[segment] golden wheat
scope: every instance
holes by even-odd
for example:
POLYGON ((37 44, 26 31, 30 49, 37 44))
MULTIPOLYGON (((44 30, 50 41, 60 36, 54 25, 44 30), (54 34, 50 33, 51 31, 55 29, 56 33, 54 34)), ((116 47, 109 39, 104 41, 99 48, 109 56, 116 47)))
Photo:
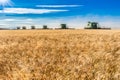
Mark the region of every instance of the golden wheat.
POLYGON ((0 31, 0 80, 120 80, 120 31, 118 30, 13 30, 7 31, 0 31))

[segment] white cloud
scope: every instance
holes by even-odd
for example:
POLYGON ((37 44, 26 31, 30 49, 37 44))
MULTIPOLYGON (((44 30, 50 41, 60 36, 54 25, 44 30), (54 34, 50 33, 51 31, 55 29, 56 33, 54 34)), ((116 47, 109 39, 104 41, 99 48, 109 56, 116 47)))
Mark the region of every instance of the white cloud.
POLYGON ((0 13, 15 14, 41 14, 48 13, 61 12, 65 12, 70 10, 65 10, 51 9, 39 9, 25 8, 5 8, 4 10, 0 10, 0 13))
POLYGON ((15 21, 15 19, 4 19, 4 21, 15 21))
POLYGON ((36 7, 43 7, 52 8, 56 8, 69 7, 75 7, 84 6, 82 5, 36 5, 36 7))

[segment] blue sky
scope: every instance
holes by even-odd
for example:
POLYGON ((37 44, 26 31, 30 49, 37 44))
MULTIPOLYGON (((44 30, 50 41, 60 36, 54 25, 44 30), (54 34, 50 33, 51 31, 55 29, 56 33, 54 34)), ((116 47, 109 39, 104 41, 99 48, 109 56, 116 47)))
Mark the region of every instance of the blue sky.
POLYGON ((45 24, 46 24, 50 27, 59 27, 60 22, 61 23, 65 23, 68 24, 69 27, 82 28, 87 25, 87 21, 96 21, 100 23, 101 25, 102 26, 115 28, 119 28, 120 22, 120 0, 12 0, 8 0, 9 4, 7 4, 3 7, 4 6, 0 5, 0 27, 13 27, 27 25, 25 26, 35 25, 39 27, 40 27, 45 24))

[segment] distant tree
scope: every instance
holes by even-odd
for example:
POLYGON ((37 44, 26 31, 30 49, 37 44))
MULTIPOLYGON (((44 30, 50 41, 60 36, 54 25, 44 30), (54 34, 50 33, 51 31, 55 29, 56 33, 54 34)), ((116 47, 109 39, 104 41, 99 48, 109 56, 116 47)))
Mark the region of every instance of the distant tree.
POLYGON ((20 27, 17 27, 17 29, 20 29, 20 27))
POLYGON ((47 25, 43 25, 43 29, 48 29, 47 25))
POLYGON ((23 26, 22 29, 26 29, 26 26, 23 26))
POLYGON ((35 26, 31 26, 31 29, 35 29, 35 26))
POLYGON ((66 25, 67 24, 61 24, 61 29, 68 29, 66 25))

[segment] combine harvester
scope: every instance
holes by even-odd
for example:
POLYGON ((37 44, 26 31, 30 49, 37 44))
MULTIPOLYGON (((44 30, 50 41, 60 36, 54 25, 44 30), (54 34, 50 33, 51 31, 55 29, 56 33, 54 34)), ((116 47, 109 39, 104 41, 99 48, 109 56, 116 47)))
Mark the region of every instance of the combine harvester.
POLYGON ((101 27, 100 26, 98 22, 88 22, 87 27, 83 28, 86 29, 100 29, 111 30, 111 28, 101 27))
POLYGON ((66 25, 68 24, 60 24, 61 28, 55 28, 55 30, 75 30, 75 28, 70 28, 66 25))

